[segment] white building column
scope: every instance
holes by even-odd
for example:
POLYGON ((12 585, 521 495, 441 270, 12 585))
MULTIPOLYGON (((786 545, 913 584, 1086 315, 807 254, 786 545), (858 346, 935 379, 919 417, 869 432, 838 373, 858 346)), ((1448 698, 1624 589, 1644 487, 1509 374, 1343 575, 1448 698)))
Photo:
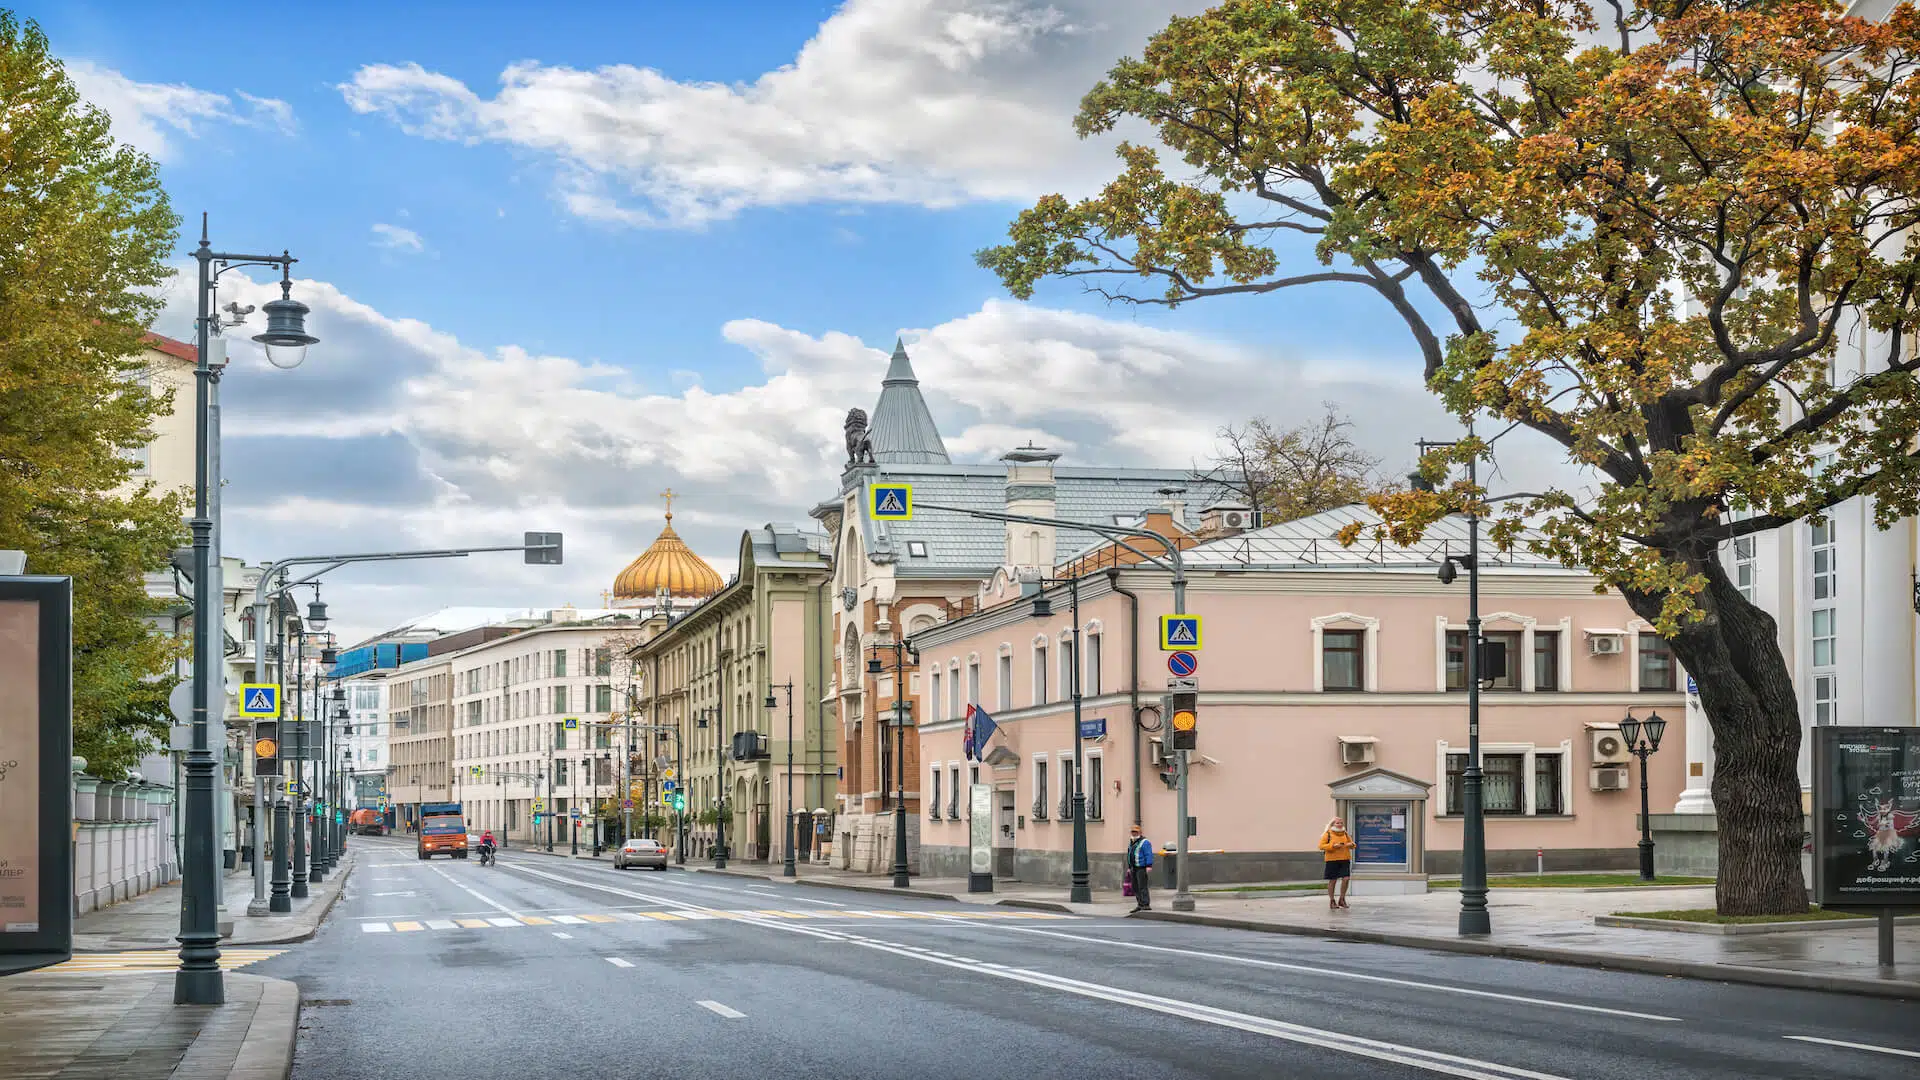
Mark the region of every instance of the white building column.
POLYGON ((1691 676, 1686 676, 1685 736, 1684 747, 1686 758, 1685 786, 1674 807, 1674 812, 1682 814, 1709 814, 1714 812, 1711 790, 1714 761, 1713 732, 1691 676))

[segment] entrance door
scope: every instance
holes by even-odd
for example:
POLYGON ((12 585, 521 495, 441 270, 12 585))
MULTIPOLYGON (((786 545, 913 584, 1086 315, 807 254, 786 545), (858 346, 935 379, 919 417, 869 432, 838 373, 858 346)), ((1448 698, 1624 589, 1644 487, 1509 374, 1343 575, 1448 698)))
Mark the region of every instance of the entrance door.
POLYGON ((1015 792, 1009 789, 996 790, 996 821, 994 855, 994 876, 1001 879, 1012 879, 1014 875, 1015 833, 1015 792))

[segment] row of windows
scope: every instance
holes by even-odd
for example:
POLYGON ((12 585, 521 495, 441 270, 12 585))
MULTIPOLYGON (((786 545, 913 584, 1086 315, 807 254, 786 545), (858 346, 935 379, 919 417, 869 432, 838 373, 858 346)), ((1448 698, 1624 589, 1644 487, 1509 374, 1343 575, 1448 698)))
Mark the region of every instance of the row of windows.
POLYGON ((466 726, 473 726, 543 714, 564 714, 573 711, 576 701, 580 712, 606 714, 613 712, 614 691, 611 685, 601 684, 589 687, 572 687, 560 685, 534 690, 525 690, 463 703, 466 726))
POLYGON ((571 668, 575 674, 612 675, 612 655, 610 647, 545 650, 471 668, 461 673, 461 693, 474 694, 539 678, 567 677, 571 668))
MULTIPOLYGON (((973 661, 966 665, 963 684, 961 670, 956 661, 951 661, 945 672, 935 669, 930 673, 926 712, 933 721, 964 718, 967 705, 981 702, 981 675, 979 662, 973 661)), ((1031 703, 1035 705, 1071 699, 1076 666, 1072 640, 1060 641, 1058 651, 1058 683, 1051 682, 1050 647, 1044 643, 1033 646, 1033 679, 1031 703)), ((1090 634, 1085 637, 1085 665, 1079 671, 1081 682, 1077 689, 1082 697, 1099 696, 1103 691, 1102 660, 1102 635, 1090 634)), ((1002 654, 997 659, 997 709, 1004 711, 1014 708, 1012 655, 1002 654)))
MULTIPOLYGON (((1560 654, 1560 631, 1535 630, 1532 657, 1522 657, 1523 634, 1519 631, 1481 632, 1484 640, 1504 646, 1505 670, 1482 683, 1494 689, 1518 690, 1523 687, 1521 663, 1532 663, 1535 690, 1556 690, 1561 687, 1560 654)), ((1367 632, 1359 629, 1323 629, 1321 654, 1322 684, 1326 691, 1353 692, 1366 690, 1367 632)), ((1676 689, 1677 666, 1669 643, 1654 634, 1639 634, 1638 643, 1639 688, 1645 691, 1671 691, 1676 689)), ((1445 637, 1445 677, 1447 690, 1466 689, 1467 631, 1448 630, 1445 637)))
MULTIPOLYGON (((1073 758, 1063 754, 1053 758, 1040 754, 1033 757, 1033 800, 1029 816, 1035 821, 1072 820, 1073 778, 1073 758)), ((947 820, 961 820, 963 806, 960 764, 935 764, 931 768, 928 807, 929 819, 940 820, 943 810, 947 820)), ((1105 781, 1103 755, 1092 752, 1084 757, 1083 791, 1087 819, 1102 820, 1105 781)), ((969 782, 978 783, 978 766, 969 768, 969 782)))
MULTIPOLYGON (((550 731, 551 748, 559 752, 569 749, 568 733, 562 721, 548 724, 527 724, 458 736, 460 753, 456 756, 463 758, 489 757, 538 750, 544 728, 550 731)), ((591 735, 581 735, 579 749, 586 749, 585 743, 590 740, 594 749, 611 749, 612 727, 602 725, 590 727, 591 735)))

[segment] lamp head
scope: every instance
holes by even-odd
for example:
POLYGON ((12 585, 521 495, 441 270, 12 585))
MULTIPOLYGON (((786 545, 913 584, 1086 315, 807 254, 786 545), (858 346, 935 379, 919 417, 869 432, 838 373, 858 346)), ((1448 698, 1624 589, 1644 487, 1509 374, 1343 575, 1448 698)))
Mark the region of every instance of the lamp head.
POLYGON ((1435 485, 1417 470, 1408 474, 1407 481, 1412 490, 1429 493, 1435 491, 1435 485))
POLYGON ((1645 721, 1644 728, 1651 749, 1657 751, 1667 725, 1667 721, 1655 712, 1645 721))
POLYGON ((868 658, 866 669, 869 674, 879 674, 883 673, 884 669, 881 659, 877 656, 872 656, 868 658))
POLYGON ((764 707, 770 710, 777 707, 777 699, 770 690, 764 699, 764 707))
POLYGON ((317 592, 315 598, 310 604, 306 621, 313 631, 317 633, 325 630, 329 622, 329 618, 326 604, 319 597, 317 592))
POLYGON ((1043 593, 1036 596, 1033 603, 1032 614, 1034 618, 1050 618, 1053 614, 1050 598, 1043 593))
POLYGON ((290 264, 283 264, 282 299, 268 302, 262 309, 268 320, 268 328, 251 339, 264 347, 270 364, 283 369, 296 368, 302 363, 308 346, 319 340, 305 331, 304 320, 310 310, 308 306, 290 298, 290 264))
POLYGON ((1619 727, 1626 746, 1630 751, 1638 748, 1642 725, 1640 721, 1630 715, 1620 722, 1619 727))

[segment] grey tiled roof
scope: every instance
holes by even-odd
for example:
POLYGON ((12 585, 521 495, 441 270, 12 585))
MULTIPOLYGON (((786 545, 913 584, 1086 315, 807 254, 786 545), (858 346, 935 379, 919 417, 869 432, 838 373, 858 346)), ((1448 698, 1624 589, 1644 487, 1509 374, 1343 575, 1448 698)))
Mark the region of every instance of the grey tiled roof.
POLYGON ((872 418, 869 432, 876 460, 884 464, 947 464, 950 458, 924 399, 902 342, 897 341, 872 418))
MULTIPOLYGON (((1407 548, 1371 539, 1371 527, 1382 519, 1365 505, 1356 504, 1195 546, 1183 553, 1187 567, 1218 569, 1314 566, 1335 569, 1435 567, 1444 557, 1465 555, 1469 549, 1468 520, 1462 515, 1452 515, 1429 526, 1420 542, 1407 548), (1362 536, 1352 547, 1343 547, 1334 536, 1345 524, 1357 521, 1363 525, 1362 536)), ((1585 573, 1529 553, 1525 541, 1541 534, 1525 530, 1511 555, 1500 553, 1488 539, 1487 523, 1482 523, 1480 554, 1483 567, 1501 567, 1565 573, 1585 573)))
POLYGON ((808 561, 823 562, 830 558, 830 540, 825 534, 814 529, 805 529, 790 523, 771 523, 762 527, 746 530, 752 544, 753 557, 757 564, 764 566, 785 561, 790 566, 796 560, 782 560, 782 554, 809 553, 817 558, 810 560, 799 560, 803 564, 808 561))
MULTIPOLYGON (((922 508, 927 503, 990 511, 1005 511, 1006 466, 999 463, 952 465, 882 465, 862 481, 861 504, 867 501, 866 489, 875 480, 911 483, 915 508, 912 521, 883 523, 861 516, 862 538, 869 559, 893 562, 900 577, 983 578, 1004 562, 1004 525, 996 521, 922 508), (909 555, 908 540, 926 543, 926 557, 909 555)), ((1190 470, 1111 468, 1061 466, 1055 468, 1055 517, 1111 525, 1135 522, 1144 511, 1161 507, 1167 499, 1157 492, 1166 487, 1185 489, 1178 499, 1191 509, 1234 498, 1228 486, 1200 478, 1190 470)), ((1061 557, 1098 543, 1100 535, 1082 530, 1061 529, 1056 538, 1056 553, 1061 557)), ((1195 523, 1189 510, 1182 524, 1191 528, 1195 523)))

